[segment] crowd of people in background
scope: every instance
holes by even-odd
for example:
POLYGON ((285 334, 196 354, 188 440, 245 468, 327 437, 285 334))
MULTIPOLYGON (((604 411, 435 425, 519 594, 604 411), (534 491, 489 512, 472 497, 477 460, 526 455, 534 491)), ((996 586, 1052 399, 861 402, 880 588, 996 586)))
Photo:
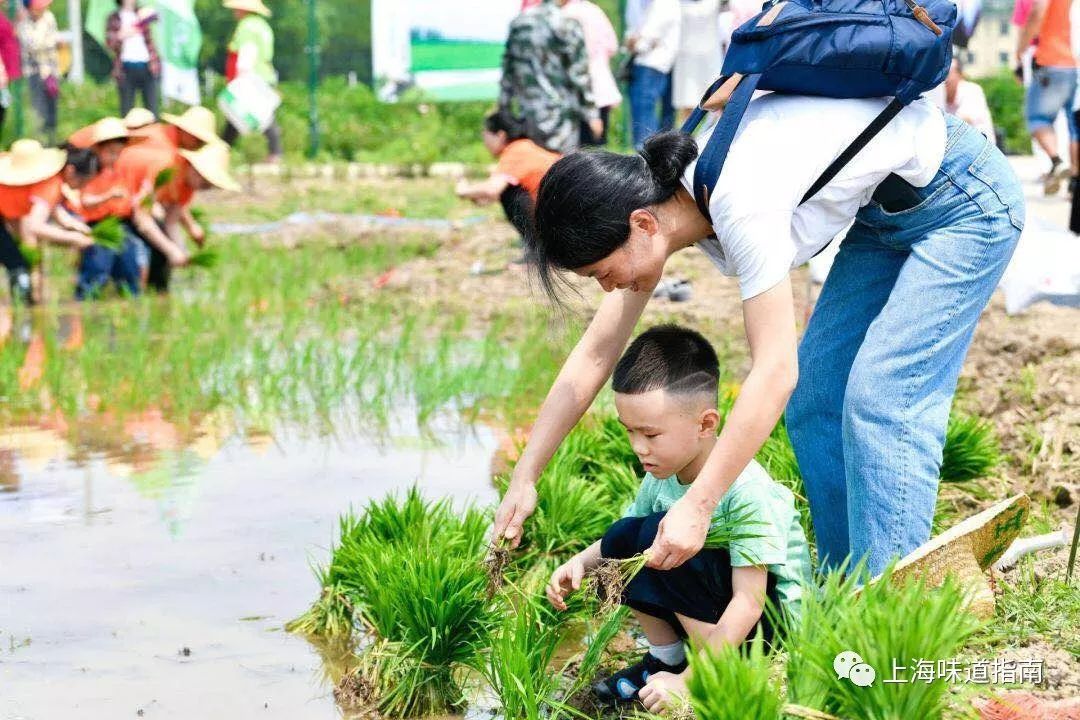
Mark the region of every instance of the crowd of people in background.
MULTIPOLYGON (((26 138, 16 140, 0 158, 0 261, 7 270, 14 304, 32 304, 41 300, 44 277, 41 257, 44 246, 57 246, 78 254, 73 295, 78 300, 94 299, 112 284, 121 294, 138 295, 145 291, 168 292, 172 268, 188 265, 193 255, 188 242, 202 248, 207 233, 191 209, 196 192, 211 188, 234 191, 240 188, 230 174, 230 145, 241 133, 229 122, 219 136, 214 112, 196 105, 179 114, 160 112, 160 61, 149 29, 157 16, 134 0, 120 0, 107 21, 106 39, 114 55, 113 73, 123 116, 107 116, 71 134, 55 148, 60 74, 56 21, 49 7, 51 0, 27 0, 14 25, 0 15, 0 108, 7 108, 8 82, 21 76, 26 78, 30 99, 41 121, 40 134, 47 142, 26 138)), ((224 0, 223 6, 232 10, 238 22, 228 53, 226 75, 231 79, 250 73, 272 86, 277 80, 273 65, 273 32, 267 20, 272 13, 261 0, 224 0)), ((273 121, 266 132, 272 160, 281 156, 280 132, 273 121)))
MULTIPOLYGON (((14 24, 0 12, 0 135, 3 130, 6 110, 12 103, 9 82, 25 78, 30 105, 38 119, 36 132, 49 147, 57 144, 57 112, 62 78, 61 43, 56 17, 50 8, 53 0, 22 0, 18 6, 14 24)), ((162 63, 151 30, 159 19, 156 10, 140 0, 117 0, 116 9, 106 19, 104 30, 105 43, 112 57, 112 77, 116 84, 119 116, 125 116, 139 103, 156 118, 160 116, 162 63)), ((228 45, 223 73, 227 83, 245 74, 255 76, 273 88, 278 80, 274 65, 274 33, 269 20, 273 14, 262 0, 223 0, 222 7, 232 11, 237 23, 228 45)), ((268 162, 279 161, 283 151, 279 126, 272 120, 265 132, 269 147, 268 162)), ((227 121, 221 132, 221 138, 231 146, 242 132, 227 121)))

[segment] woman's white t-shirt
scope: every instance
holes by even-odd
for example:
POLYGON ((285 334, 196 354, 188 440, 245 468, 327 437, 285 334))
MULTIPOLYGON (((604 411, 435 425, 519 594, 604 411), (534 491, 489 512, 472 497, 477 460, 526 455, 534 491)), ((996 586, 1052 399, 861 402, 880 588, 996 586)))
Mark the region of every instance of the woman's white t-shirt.
MULTIPOLYGON (((922 98, 905 108, 812 199, 800 206, 798 202, 827 166, 862 132, 887 104, 888 99, 835 99, 769 93, 750 102, 709 203, 715 236, 697 244, 724 274, 738 277, 743 301, 778 285, 792 269, 806 262, 849 225, 861 207, 867 204, 879 184, 893 172, 918 188, 928 185, 939 169, 944 155, 946 132, 942 111, 922 98)), ((694 162, 683 176, 683 186, 693 195, 694 162)), ((696 139, 702 149, 715 126, 714 118, 696 139)))

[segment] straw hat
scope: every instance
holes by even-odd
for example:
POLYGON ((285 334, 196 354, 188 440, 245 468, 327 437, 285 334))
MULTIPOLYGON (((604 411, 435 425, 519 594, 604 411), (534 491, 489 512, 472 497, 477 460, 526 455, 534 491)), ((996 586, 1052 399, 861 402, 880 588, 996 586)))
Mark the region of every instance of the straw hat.
POLYGON ((1030 505, 1028 495, 1019 494, 963 521, 918 548, 900 561, 894 568, 893 578, 900 580, 909 578, 923 580, 930 587, 940 585, 947 575, 951 575, 969 590, 968 609, 973 613, 984 618, 992 616, 994 611, 994 595, 984 573, 1008 548, 1022 531, 1030 505))
POLYGON ((204 106, 192 106, 180 115, 165 113, 161 115, 162 120, 172 125, 206 143, 220 142, 215 128, 216 124, 213 112, 204 106))
POLYGON ((90 141, 91 146, 110 141, 118 140, 131 141, 144 139, 137 135, 132 135, 129 131, 123 120, 117 117, 105 117, 95 123, 91 126, 90 141))
POLYGON ((229 9, 241 10, 256 13, 268 17, 272 16, 271 10, 260 0, 224 0, 223 7, 229 9))
POLYGON ((20 139, 13 143, 9 152, 0 156, 0 184, 11 186, 25 186, 34 184, 55 176, 61 171, 66 163, 66 154, 63 150, 43 148, 39 141, 28 139, 20 139))
POLYGON ((123 119, 125 126, 130 130, 139 129, 156 122, 156 118, 150 110, 142 107, 133 107, 123 119))
POLYGON ((229 174, 229 147, 221 142, 213 142, 196 151, 180 150, 180 153, 206 181, 218 188, 230 191, 239 191, 242 186, 229 174))

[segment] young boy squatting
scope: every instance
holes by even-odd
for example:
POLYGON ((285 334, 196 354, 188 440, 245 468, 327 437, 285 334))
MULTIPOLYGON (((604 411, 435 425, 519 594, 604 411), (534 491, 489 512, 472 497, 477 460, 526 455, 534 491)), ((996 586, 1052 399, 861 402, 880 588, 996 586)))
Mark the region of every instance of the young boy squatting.
MULTIPOLYGON (((755 536, 732 541, 728 548, 703 550, 682 566, 664 572, 645 567, 628 585, 621 601, 630 608, 650 646, 642 660, 593 686, 601 700, 615 703, 640 701, 653 713, 671 704, 674 696, 686 697, 687 660, 684 639, 696 647, 744 643, 760 627, 767 640, 774 631, 764 613, 766 599, 787 618, 797 620, 802 586, 810 577, 810 555, 791 491, 773 481, 759 464, 753 460, 729 488, 713 515, 713 522, 736 517, 746 526, 734 528, 737 536, 755 536)), ((666 511, 689 489, 713 448, 720 425, 718 406, 719 363, 714 350, 701 334, 674 326, 660 326, 644 332, 632 342, 614 370, 612 382, 619 419, 626 428, 632 448, 647 471, 636 498, 622 519, 613 524, 601 539, 554 571, 546 591, 555 609, 566 610, 565 597, 580 586, 584 576, 606 558, 627 558, 649 549, 666 511)))

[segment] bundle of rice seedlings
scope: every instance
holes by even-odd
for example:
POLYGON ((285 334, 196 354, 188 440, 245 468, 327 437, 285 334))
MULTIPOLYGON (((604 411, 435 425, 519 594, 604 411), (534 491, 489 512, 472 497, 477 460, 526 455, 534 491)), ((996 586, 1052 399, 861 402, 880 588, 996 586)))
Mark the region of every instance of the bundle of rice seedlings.
POLYGON ((358 583, 372 588, 358 611, 379 642, 361 654, 361 665, 369 668, 368 681, 376 690, 375 704, 384 716, 407 717, 452 713, 462 708, 465 703, 459 675, 467 669, 482 671, 480 660, 496 618, 495 606, 486 599, 487 582, 478 554, 462 555, 428 546, 384 545, 359 558, 353 569, 358 583), (370 653, 379 661, 372 664, 370 653))
POLYGON ((420 548, 425 551, 454 553, 475 558, 483 547, 488 517, 487 513, 471 507, 458 515, 447 500, 426 501, 414 485, 403 497, 392 496, 370 503, 361 514, 347 513, 339 519, 339 544, 333 548, 329 565, 315 570, 322 589, 320 597, 306 613, 290 623, 287 629, 329 641, 343 642, 352 635, 357 613, 379 590, 379 579, 366 574, 362 559, 373 551, 386 547, 420 548))
POLYGON ((196 252, 190 256, 188 264, 192 267, 208 270, 216 267, 220 261, 220 254, 215 248, 205 248, 196 252))
POLYGON ((174 179, 176 170, 175 167, 169 167, 162 169, 155 177, 153 186, 155 190, 160 189, 170 183, 174 179))
POLYGON ((561 684, 561 676, 551 668, 565 635, 565 628, 541 596, 522 593, 493 633, 484 670, 484 677, 499 698, 503 717, 527 720, 539 720, 550 717, 551 711, 557 704, 557 697, 561 684))
POLYGON ((91 236, 95 244, 115 252, 120 252, 123 248, 125 236, 124 230, 120 219, 114 216, 110 216, 95 224, 91 229, 91 236))
POLYGON ((950 418, 947 429, 940 474, 941 482, 963 482, 985 477, 993 472, 1001 462, 1000 447, 993 426, 990 422, 979 417, 954 413, 950 418))
POLYGON ((43 255, 40 247, 33 247, 20 243, 19 248, 20 253, 27 264, 31 268, 37 267, 41 264, 43 255))
POLYGON ((921 582, 894 583, 889 572, 880 580, 857 589, 857 579, 864 574, 857 571, 844 580, 837 571, 828 577, 820 591, 803 594, 801 622, 791 629, 783 644, 789 653, 787 671, 789 698, 792 702, 851 720, 878 720, 882 718, 919 718, 923 720, 939 720, 945 712, 949 686, 945 680, 912 682, 912 659, 943 660, 957 657, 969 637, 979 628, 979 621, 965 610, 965 593, 951 577, 940 587, 931 589, 921 582), (837 676, 832 663, 840 652, 854 652, 876 672, 876 679, 867 688, 837 676), (895 665, 906 668, 897 675, 906 682, 890 683, 895 665))
POLYGON ((304 614, 285 624, 285 631, 315 638, 319 638, 332 642, 348 642, 353 632, 353 608, 344 587, 329 580, 327 569, 316 569, 322 589, 319 599, 304 614))
POLYGON ((707 647, 689 655, 691 669, 688 681, 689 703, 698 720, 744 720, 749 717, 758 720, 779 720, 784 706, 781 688, 773 677, 771 656, 765 651, 765 644, 759 636, 750 642, 747 648, 725 645, 716 650, 707 647))
POLYGON ((558 477, 547 474, 541 482, 536 511, 526 526, 523 542, 527 551, 563 557, 572 555, 583 550, 601 537, 610 525, 619 518, 627 503, 614 506, 603 488, 588 478, 576 475, 558 477))

